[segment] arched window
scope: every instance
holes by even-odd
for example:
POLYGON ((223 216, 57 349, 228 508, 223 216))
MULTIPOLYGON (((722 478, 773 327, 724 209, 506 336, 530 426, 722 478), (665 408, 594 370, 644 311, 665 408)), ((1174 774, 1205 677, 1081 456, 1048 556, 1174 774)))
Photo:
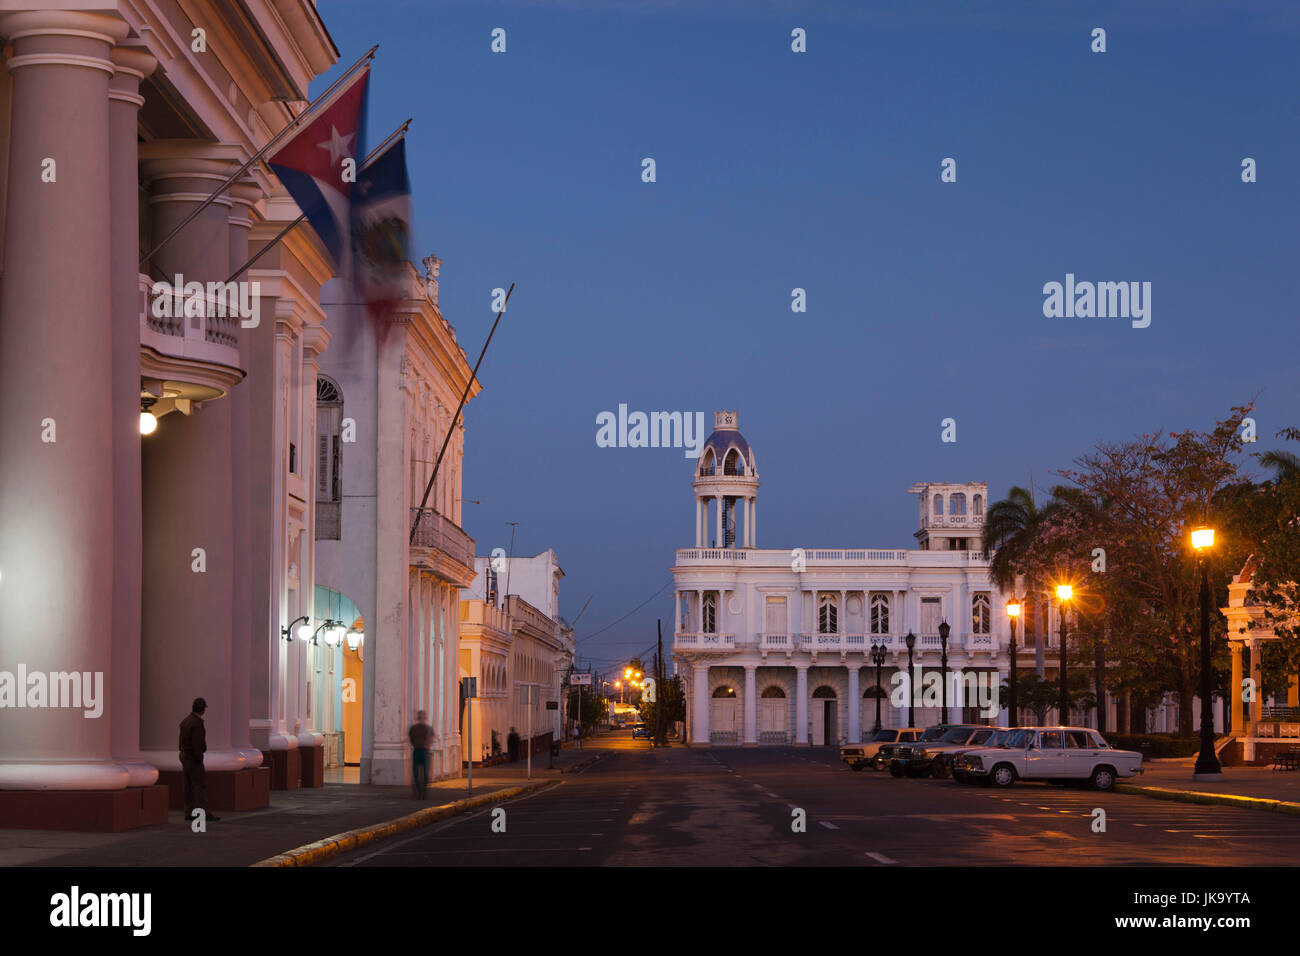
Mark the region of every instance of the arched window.
POLYGON ((711 696, 714 698, 736 698, 737 695, 735 689, 729 686, 724 686, 716 687, 711 696))
POLYGON ((341 430, 343 415, 343 397, 337 383, 318 375, 316 401, 316 477, 315 538, 319 540, 341 540, 341 430))
POLYGON ((778 686, 772 685, 765 688, 761 693, 761 697, 767 699, 785 699, 786 695, 783 689, 778 686))
POLYGON ((705 454, 701 462, 699 474, 702 476, 710 476, 715 474, 715 457, 711 448, 705 454))
POLYGON ((837 695, 834 689, 827 685, 823 685, 814 690, 812 697, 816 699, 836 699, 837 695))
POLYGON ((990 634, 990 611, 991 605, 989 592, 975 592, 972 601, 972 634, 990 634))
POLYGON ((717 594, 711 591, 704 596, 702 611, 703 633, 717 633, 717 623, 716 619, 717 605, 717 594))
POLYGON ((939 494, 934 495, 933 514, 937 516, 943 516, 943 496, 939 494))
POLYGON ((724 464, 723 473, 725 475, 739 476, 744 474, 744 464, 739 452, 737 449, 733 448, 727 453, 724 464))
POLYGON ((823 593, 820 597, 818 603, 818 632, 822 634, 833 634, 838 633, 838 611, 835 597, 828 593, 823 593))
POLYGON ((870 605, 870 633, 874 635, 885 635, 890 633, 890 617, 889 596, 882 593, 876 593, 871 596, 870 605))
POLYGON ((964 493, 955 493, 949 496, 949 515, 966 515, 966 498, 964 493))
POLYGON ((973 498, 973 514, 979 516, 983 514, 983 499, 981 494, 975 494, 973 498))

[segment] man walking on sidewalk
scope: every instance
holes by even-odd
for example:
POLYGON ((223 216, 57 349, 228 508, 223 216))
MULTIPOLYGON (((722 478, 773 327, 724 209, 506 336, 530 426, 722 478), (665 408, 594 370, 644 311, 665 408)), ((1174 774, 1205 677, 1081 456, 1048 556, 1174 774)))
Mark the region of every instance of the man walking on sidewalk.
POLYGON ((428 782, 430 766, 430 745, 433 733, 432 728, 427 722, 426 711, 421 710, 417 712, 417 720, 409 729, 408 736, 413 749, 412 766, 413 796, 418 799, 424 799, 428 782))
POLYGON ((183 790, 186 821, 192 820, 196 807, 204 811, 206 821, 216 821, 220 818, 208 812, 206 793, 206 774, 204 764, 204 755, 206 751, 206 734, 203 714, 206 710, 206 701, 200 697, 192 701, 192 711, 180 724, 179 751, 184 783, 183 790))

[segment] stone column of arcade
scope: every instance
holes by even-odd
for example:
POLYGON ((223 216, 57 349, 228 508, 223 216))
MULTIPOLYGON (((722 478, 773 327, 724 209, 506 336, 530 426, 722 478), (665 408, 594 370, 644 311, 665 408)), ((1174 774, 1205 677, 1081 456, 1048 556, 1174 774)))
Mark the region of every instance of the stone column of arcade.
MULTIPOLYGON (((144 445, 144 580, 141 681, 142 751, 172 789, 172 807, 180 807, 177 729, 195 697, 205 698, 207 788, 210 810, 238 809, 239 772, 246 764, 245 754, 231 746, 234 553, 232 467, 232 403, 228 395, 197 403, 191 416, 173 412, 160 418, 156 431, 144 445)), ((140 147, 146 177, 152 185, 149 203, 153 237, 164 237, 236 168, 226 147, 195 141, 154 141, 140 147)), ((188 282, 223 282, 229 273, 231 199, 223 196, 209 204, 153 257, 162 274, 188 282)))
POLYGON ((113 457, 111 306, 109 140, 110 49, 128 30, 114 14, 40 11, 7 14, 0 21, 0 32, 14 48, 6 66, 12 77, 3 293, 0 302, 0 569, 1 671, 22 676, 0 722, 0 825, 73 829, 120 829, 120 802, 132 774, 112 759, 111 712, 104 697, 112 694, 113 486, 105 471, 113 457), (54 702, 31 678, 54 672, 77 672, 84 683, 80 700, 54 702), (84 690, 98 697, 89 707, 84 690))
MULTIPOLYGON (((112 235, 111 262, 112 327, 113 505, 114 534, 112 642, 115 671, 111 695, 113 752, 119 764, 129 769, 132 788, 154 785, 159 771, 140 756, 140 682, 142 571, 142 495, 140 415, 141 408, 140 349, 138 110, 145 103, 139 92, 141 81, 153 72, 157 61, 140 45, 117 46, 110 55, 115 68, 109 91, 110 142, 109 164, 112 235)), ((157 822, 166 822, 166 801, 156 808, 162 813, 157 822)))
POLYGON ((848 668, 848 699, 847 703, 848 743, 855 744, 861 741, 861 729, 860 722, 862 697, 859 684, 860 672, 860 665, 850 661, 848 668))
POLYGON ((800 746, 809 746, 808 729, 808 684, 807 665, 796 665, 797 676, 796 691, 796 710, 795 745, 800 746))
MULTIPOLYGON (((251 496, 253 492, 250 463, 252 399, 250 383, 246 380, 234 385, 229 396, 232 422, 232 489, 234 574, 232 591, 233 639, 231 658, 231 685, 230 732, 231 748, 244 756, 246 769, 262 766, 264 754, 251 742, 251 660, 254 653, 265 653, 268 635, 254 625, 252 610, 252 576, 254 564, 252 553, 253 522, 251 496)), ((229 187, 231 205, 228 227, 230 274, 249 259, 249 234, 254 222, 255 206, 262 198, 262 191, 255 181, 242 180, 229 187)), ((242 319, 233 326, 245 374, 251 371, 249 355, 254 343, 252 318, 242 319)), ((256 320, 259 326, 263 316, 273 311, 274 305, 269 300, 264 311, 258 302, 256 320)), ((246 271, 236 282, 251 282, 246 271)))
POLYGON ((694 691, 692 696, 694 705, 693 743, 702 746, 708 746, 710 742, 709 714, 710 700, 708 688, 708 664, 696 664, 693 671, 694 681, 694 691))
POLYGON ((756 711, 756 665, 747 665, 745 667, 744 704, 744 731, 743 746, 757 746, 756 711))
POLYGON ((1230 641, 1231 665, 1231 688, 1230 725, 1229 732, 1235 735, 1244 735, 1242 685, 1243 687, 1243 641, 1230 641))

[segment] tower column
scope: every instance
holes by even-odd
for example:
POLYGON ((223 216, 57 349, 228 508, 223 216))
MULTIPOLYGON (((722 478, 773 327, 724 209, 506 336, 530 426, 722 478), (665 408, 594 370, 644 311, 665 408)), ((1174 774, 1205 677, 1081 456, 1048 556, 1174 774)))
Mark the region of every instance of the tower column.
POLYGON ((156 782, 159 771, 140 756, 140 674, 142 574, 142 493, 140 416, 141 400, 139 308, 138 110, 145 103, 139 92, 140 82, 154 71, 157 62, 143 47, 117 46, 109 54, 115 69, 109 88, 109 167, 112 239, 112 316, 113 514, 114 536, 112 635, 114 679, 110 688, 113 754, 131 774, 130 786, 147 786, 156 782))
POLYGON ((861 736, 860 718, 861 714, 861 695, 859 683, 860 675, 860 665, 850 661, 848 669, 848 743, 853 744, 860 742, 861 736))
POLYGON ((725 542, 723 538, 722 526, 723 522, 723 510, 725 506, 725 501, 723 496, 719 494, 715 496, 716 507, 715 522, 715 532, 714 545, 717 549, 725 547, 725 542))
POLYGON ((744 731, 743 746, 757 746, 756 711, 756 665, 746 663, 745 668, 744 709, 744 731))
POLYGON ((706 746, 710 744, 709 717, 708 664, 693 664, 694 688, 694 704, 693 743, 706 746))
MULTIPOLYGON (((177 412, 162 417, 154 434, 144 444, 142 467, 144 490, 144 596, 142 604, 141 739, 143 756, 161 770, 179 772, 176 729, 196 696, 207 699, 205 768, 210 772, 235 771, 246 765, 245 755, 231 747, 234 562, 232 448, 232 404, 227 396, 202 402, 189 417, 177 412)), ((154 141, 141 147, 146 176, 152 181, 151 211, 153 236, 165 236, 235 169, 222 147, 195 141, 154 141)), ((181 275, 185 282, 225 281, 229 272, 229 220, 232 201, 224 196, 209 204, 153 258, 163 276, 181 275)))
POLYGON ((1243 642, 1232 640, 1229 644, 1231 655, 1231 683, 1229 689, 1231 703, 1230 708, 1231 725, 1230 732, 1235 735, 1244 734, 1242 695, 1243 673, 1243 642))
POLYGON ((113 693, 114 494, 110 471, 114 458, 111 210, 109 81, 114 72, 109 49, 126 35, 127 24, 113 14, 46 10, 5 14, 0 29, 15 51, 6 65, 12 77, 3 289, 0 299, 0 620, 6 631, 0 643, 0 671, 79 672, 97 694, 100 714, 79 706, 6 708, 0 722, 0 790, 121 790, 132 774, 112 760, 111 714, 102 695, 113 693), (57 181, 41 182, 52 160, 57 181))
POLYGON ((799 663, 796 667, 797 674, 796 689, 795 742, 796 746, 805 746, 809 745, 808 734, 808 688, 807 675, 808 665, 799 663))

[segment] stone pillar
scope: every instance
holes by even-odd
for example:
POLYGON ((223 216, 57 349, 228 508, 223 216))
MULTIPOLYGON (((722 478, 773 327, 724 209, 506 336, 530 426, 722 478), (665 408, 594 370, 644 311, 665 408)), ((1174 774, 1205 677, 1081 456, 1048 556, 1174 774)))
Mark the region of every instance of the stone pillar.
POLYGON ((681 632, 681 591, 674 589, 674 595, 675 617, 674 634, 681 632))
POLYGON ((1253 737, 1258 735, 1258 726, 1262 718, 1262 704, 1263 700, 1262 685, 1262 663, 1261 642, 1253 638, 1250 642, 1250 666, 1254 692, 1253 699, 1249 706, 1250 733, 1253 737))
POLYGON ((140 756, 140 680, 142 568, 142 495, 140 415, 141 405, 139 294, 138 112, 144 101, 138 90, 142 79, 153 72, 157 61, 142 47, 118 46, 109 54, 115 69, 109 89, 109 165, 112 238, 112 375, 113 456, 112 469, 114 539, 112 636, 114 679, 110 688, 113 752, 119 764, 129 768, 132 786, 147 786, 157 781, 159 771, 140 756))
POLYGON ((756 709, 756 665, 746 664, 745 669, 744 702, 744 731, 743 746, 757 746, 756 709))
POLYGON ((1231 682, 1229 688, 1231 724, 1228 732, 1234 735, 1244 735, 1245 729, 1243 718, 1242 694, 1243 674, 1243 642, 1237 641, 1229 641, 1231 656, 1231 682))
POLYGON ((1300 705, 1300 675, 1291 674, 1288 678, 1287 706, 1294 708, 1300 705))
POLYGON ((848 711, 847 715, 848 731, 848 744, 855 744, 861 741, 861 729, 860 722, 862 697, 859 684, 860 676, 860 666, 850 661, 848 669, 848 711))
POLYGON ((800 746, 809 746, 808 729, 808 708, 807 665, 796 665, 797 674, 796 691, 795 728, 795 745, 800 746))
POLYGON ((708 687, 708 664, 693 664, 694 685, 693 692, 694 714, 692 733, 694 744, 706 746, 710 745, 709 720, 709 709, 710 701, 708 687))
POLYGON ((751 510, 751 515, 752 529, 750 535, 750 546, 757 549, 757 537, 756 533, 757 521, 757 501, 756 496, 752 499, 751 510))
MULTIPOLYGON (((142 607, 141 738, 143 756, 160 769, 178 773, 177 728, 195 696, 207 699, 205 768, 211 773, 240 770, 245 764, 245 755, 231 747, 234 558, 232 452, 232 404, 225 396, 197 404, 192 415, 173 413, 162 417, 154 434, 144 444, 142 471, 144 490, 144 590, 142 607)), ((150 211, 153 237, 164 237, 236 168, 223 148, 195 141, 154 141, 140 147, 146 177, 151 183, 150 211)), ((224 281, 229 273, 231 199, 223 196, 211 203, 152 259, 164 276, 182 275, 184 282, 224 281)))
POLYGON ((112 759, 111 712, 103 697, 113 693, 114 503, 112 475, 114 442, 110 172, 109 81, 115 70, 109 49, 126 35, 127 25, 114 15, 50 10, 7 14, 0 21, 0 30, 15 49, 6 66, 12 77, 3 290, 0 304, 0 615, 5 631, 0 643, 0 670, 33 672, 78 671, 98 684, 100 715, 88 718, 84 707, 7 708, 0 720, 0 790, 118 790, 126 787, 133 774, 112 759), (53 169, 56 181, 42 182, 42 174, 53 169))
MULTIPOLYGON (((255 487, 251 462, 252 384, 246 379, 233 387, 229 396, 232 420, 232 536, 235 558, 232 596, 233 634, 231 673, 232 694, 230 716, 231 748, 244 755, 246 768, 262 765, 264 755, 251 741, 252 661, 255 655, 266 656, 273 650, 266 645, 279 637, 254 624, 253 601, 253 578, 255 564, 252 551, 254 530, 252 495, 255 487)), ((262 198, 261 189, 252 180, 233 184, 229 193, 232 203, 228 220, 230 272, 247 262, 249 251, 249 233, 253 225, 254 204, 262 198)), ((255 330, 239 321, 233 326, 243 367, 249 370, 255 330)), ((235 281, 250 282, 246 272, 235 281)), ((262 314, 259 303, 259 316, 273 313, 273 305, 262 314)), ((256 483, 257 490, 265 493, 265 486, 256 483)))

